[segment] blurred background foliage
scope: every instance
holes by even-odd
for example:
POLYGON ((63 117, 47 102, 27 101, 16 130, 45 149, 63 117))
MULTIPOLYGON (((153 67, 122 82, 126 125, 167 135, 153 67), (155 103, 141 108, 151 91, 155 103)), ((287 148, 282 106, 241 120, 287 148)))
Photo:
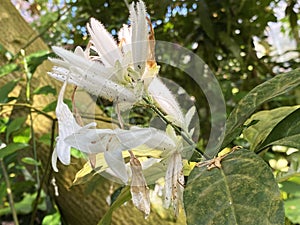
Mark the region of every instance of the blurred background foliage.
MULTIPOLYGON (((237 1, 233 0, 212 0, 178 1, 164 0, 160 1, 145 1, 155 30, 156 39, 180 44, 200 56, 218 78, 226 100, 228 113, 242 97, 257 85, 281 72, 297 68, 299 64, 299 3, 295 0, 284 1, 264 0, 237 1)), ((127 6, 131 2, 123 1, 104 1, 100 0, 76 1, 39 1, 29 3, 24 7, 24 1, 19 1, 20 8, 26 8, 26 12, 31 21, 32 26, 40 33, 42 38, 50 45, 59 45, 72 50, 78 45, 85 47, 88 40, 88 35, 85 27, 90 18, 94 17, 102 22, 113 35, 117 37, 117 33, 128 16, 127 6)), ((167 66, 162 68, 160 75, 172 79, 187 90, 191 95, 196 96, 198 108, 202 108, 201 123, 204 129, 209 130, 209 124, 206 118, 209 117, 209 108, 205 102, 205 98, 195 91, 192 81, 188 80, 179 70, 167 66)), ((293 105, 296 101, 300 102, 299 92, 282 96, 263 108, 271 108, 283 105, 293 105)), ((203 132, 204 136, 210 132, 203 132)))
MULTIPOLYGON (((300 63, 299 56, 300 45, 299 30, 299 11, 300 5, 297 0, 196 0, 192 1, 151 0, 145 1, 155 32, 155 39, 176 43, 189 49, 201 57, 218 79, 224 95, 228 114, 239 100, 257 85, 275 76, 279 73, 286 72, 298 68, 300 63)), ((83 0, 79 1, 73 0, 13 0, 12 2, 32 27, 38 32, 40 36, 49 46, 56 45, 72 50, 78 45, 85 48, 89 39, 85 25, 92 16, 101 21, 114 36, 128 18, 128 8, 129 1, 83 0)), ((201 132, 204 144, 209 133, 210 127, 208 118, 210 114, 206 100, 202 93, 196 92, 192 81, 187 79, 182 72, 171 67, 162 65, 161 75, 174 81, 183 87, 191 95, 196 97, 198 109, 200 116, 201 132)), ((7 138, 19 138, 24 145, 29 142, 31 137, 30 129, 23 126, 25 119, 18 118, 18 122, 9 121, 1 114, 0 132, 7 138), (14 133, 14 137, 9 136, 14 133)), ((263 104, 259 110, 300 104, 300 92, 299 88, 278 97, 267 103, 263 104)), ((271 149, 271 154, 267 155, 266 160, 271 160, 273 169, 279 173, 285 166, 290 164, 291 160, 286 154, 288 149, 275 149, 271 149)), ((28 174, 18 176, 23 165, 18 166, 9 168, 9 174, 16 174, 11 179, 13 184, 17 184, 21 179, 26 180, 21 190, 17 185, 13 185, 13 191, 18 197, 21 191, 35 192, 28 190, 33 188, 34 179, 24 179, 28 174)), ((0 50, 2 63, 10 66, 1 67, 0 77, 23 67, 13 63, 14 56, 10 56, 3 45, 0 50)), ((28 57, 28 63, 34 65, 28 76, 34 73, 35 67, 48 57, 48 53, 39 53, 37 57, 28 57)), ((289 194, 299 196, 299 180, 296 187, 287 182, 283 187, 283 194, 287 199, 289 194), (287 190, 292 190, 290 194, 287 190)), ((1 94, 0 99, 3 104, 12 100, 6 98, 17 80, 0 89, 1 94)), ((3 203, 7 208, 3 181, 4 177, 0 174, 0 198, 4 199, 3 203)), ((50 86, 40 90, 36 90, 36 94, 57 94, 50 86)), ((34 159, 24 159, 24 163, 39 167, 39 162, 34 159)), ((293 214, 290 218, 295 224, 300 222, 299 216, 293 214)), ((247 145, 245 139, 237 139, 234 144, 247 145)), ((2 156, 1 160, 4 159, 7 166, 14 158, 2 156)), ((45 112, 53 111, 55 106, 49 105, 45 112)), ((12 146, 14 152, 18 150, 21 146, 12 146)), ((34 205, 42 210, 44 206, 36 204, 34 205)), ((0 209, 0 216, 7 214, 0 209)), ((47 217, 44 224, 51 220, 47 217)), ((55 215, 54 219, 58 220, 59 216, 55 215)), ((148 112, 138 112, 143 115, 148 112)), ((21 201, 17 197, 14 201, 21 201)), ((107 106, 106 111, 110 112, 107 106)))

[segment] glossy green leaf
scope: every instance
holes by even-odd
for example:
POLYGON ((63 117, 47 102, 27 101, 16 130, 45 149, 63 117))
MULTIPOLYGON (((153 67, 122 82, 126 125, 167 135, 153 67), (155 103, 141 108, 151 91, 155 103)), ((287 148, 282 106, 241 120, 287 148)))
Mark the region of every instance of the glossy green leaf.
POLYGON ((0 67, 0 77, 2 77, 15 71, 19 69, 19 66, 18 65, 14 63, 9 63, 11 64, 7 64, 0 67))
POLYGON ((272 172, 268 165, 258 156, 250 150, 241 149, 234 152, 225 157, 222 161, 222 169, 214 168, 209 171, 206 167, 195 167, 191 173, 188 179, 187 185, 184 192, 184 202, 187 219, 187 224, 192 225, 204 225, 212 224, 216 225, 233 224, 238 225, 242 224, 253 225, 263 224, 284 225, 284 208, 279 189, 272 172))
POLYGON ((226 131, 224 141, 221 148, 225 147, 230 143, 241 133, 244 127, 243 125, 245 122, 261 104, 292 89, 300 84, 300 68, 292 71, 278 75, 271 79, 257 86, 253 89, 241 100, 228 117, 226 125, 226 131))
POLYGON ((8 143, 9 136, 10 136, 12 132, 19 130, 25 122, 27 118, 28 117, 19 117, 15 119, 10 122, 7 127, 6 132, 6 140, 8 143))
POLYGON ((268 146, 275 145, 279 145, 297 148, 300 149, 300 109, 297 109, 277 124, 272 130, 268 136, 264 141, 259 147, 259 149, 262 149, 268 146))
POLYGON ((5 147, 0 149, 0 159, 2 159, 7 156, 14 153, 15 152, 22 149, 26 148, 28 145, 29 144, 21 143, 11 143, 9 144, 5 147))
POLYGON ((250 150, 256 151, 258 148, 268 136, 277 124, 291 113, 299 108, 300 106, 294 106, 292 107, 282 107, 271 110, 266 110, 260 111, 251 116, 251 118, 246 121, 245 124, 247 127, 243 132, 243 136, 250 144, 250 150), (253 125, 249 126, 249 124, 254 121, 258 122, 253 125))
POLYGON ((111 223, 112 215, 113 211, 119 207, 123 204, 131 199, 130 189, 129 186, 127 186, 123 188, 121 192, 118 196, 116 200, 114 201, 109 209, 102 218, 99 222, 98 225, 110 225, 111 223))
POLYGON ((10 92, 14 89, 18 82, 18 80, 13 80, 0 87, 0 103, 7 103, 9 101, 9 97, 8 96, 10 92))
POLYGON ((35 90, 34 90, 33 94, 41 94, 46 95, 51 94, 56 95, 57 91, 56 93, 56 89, 49 85, 45 85, 47 86, 40 87, 35 90))

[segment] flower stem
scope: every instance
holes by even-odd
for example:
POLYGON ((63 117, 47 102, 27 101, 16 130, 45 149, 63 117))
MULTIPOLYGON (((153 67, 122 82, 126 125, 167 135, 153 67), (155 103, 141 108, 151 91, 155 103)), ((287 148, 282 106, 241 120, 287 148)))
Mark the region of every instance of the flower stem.
POLYGON ((195 145, 194 141, 191 140, 188 136, 184 130, 173 123, 167 119, 165 114, 157 107, 153 104, 151 102, 147 97, 143 97, 143 99, 152 110, 168 125, 172 126, 175 131, 177 134, 182 136, 182 137, 186 142, 194 147, 195 151, 207 160, 210 159, 203 151, 196 146, 193 145, 195 145))

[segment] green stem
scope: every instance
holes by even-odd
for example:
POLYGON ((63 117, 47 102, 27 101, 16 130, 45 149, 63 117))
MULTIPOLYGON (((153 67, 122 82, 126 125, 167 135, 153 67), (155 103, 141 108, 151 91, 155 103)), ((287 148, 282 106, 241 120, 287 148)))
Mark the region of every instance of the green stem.
POLYGON ((33 206, 33 210, 31 216, 30 225, 34 225, 35 216, 38 208, 38 205, 42 189, 42 187, 45 182, 48 172, 50 168, 51 157, 54 150, 55 131, 56 120, 53 120, 52 123, 51 136, 51 140, 50 151, 48 157, 47 162, 43 176, 37 192, 37 195, 33 206))
POLYGON ((196 146, 195 145, 194 141, 192 141, 186 133, 186 132, 176 125, 167 119, 165 114, 158 108, 153 104, 151 102, 148 98, 144 97, 143 98, 143 99, 152 110, 168 125, 172 126, 176 133, 176 134, 181 135, 184 140, 189 144, 193 146, 194 146, 195 151, 207 160, 210 159, 203 151, 196 146))
MULTIPOLYGON (((33 151, 33 155, 36 162, 38 161, 37 154, 36 143, 35 134, 33 126, 33 119, 31 109, 29 113, 30 123, 30 130, 32 139, 33 151)), ((37 163, 35 166, 36 174, 37 186, 40 187, 39 170, 39 166, 37 163)))
POLYGON ((2 168, 3 173, 6 185, 6 188, 8 196, 10 207, 11 209, 14 222, 15 225, 19 225, 19 221, 18 221, 16 209, 15 210, 13 196, 12 194, 11 187, 7 172, 4 164, 3 159, 0 159, 0 163, 2 168))

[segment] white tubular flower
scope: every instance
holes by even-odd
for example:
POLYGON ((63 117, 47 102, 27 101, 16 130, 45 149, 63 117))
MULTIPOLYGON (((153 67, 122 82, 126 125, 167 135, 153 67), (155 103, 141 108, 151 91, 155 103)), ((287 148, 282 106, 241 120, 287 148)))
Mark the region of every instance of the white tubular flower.
POLYGON ((65 81, 67 76, 71 78, 67 81, 76 85, 95 95, 100 96, 117 103, 121 103, 121 109, 125 109, 132 105, 140 99, 143 89, 144 84, 146 88, 154 76, 157 75, 159 68, 156 64, 154 58, 154 39, 153 30, 150 22, 150 35, 149 31, 145 5, 141 0, 137 3, 132 3, 130 9, 130 17, 131 26, 124 25, 119 32, 119 46, 109 32, 105 28, 102 23, 93 18, 90 21, 87 25, 87 29, 91 36, 90 46, 84 51, 79 47, 75 49, 74 53, 58 47, 52 47, 53 51, 62 59, 49 59, 57 65, 49 74, 58 80, 65 81), (90 55, 90 48, 94 50, 98 55, 90 55))
POLYGON ((167 159, 167 169, 165 177, 165 198, 164 205, 167 209, 171 204, 174 210, 175 216, 178 216, 179 210, 179 206, 183 199, 184 182, 183 167, 182 157, 181 154, 183 150, 183 145, 181 137, 176 135, 174 130, 171 126, 167 126, 167 133, 174 142, 176 147, 170 150, 167 159))
POLYGON ((127 185, 128 180, 128 176, 124 160, 122 155, 122 151, 129 150, 144 144, 149 144, 158 143, 154 146, 160 150, 164 150, 164 148, 173 148, 175 147, 174 143, 165 133, 154 128, 133 128, 135 129, 128 130, 114 129, 116 130, 106 129, 99 129, 79 130, 66 138, 65 137, 65 142, 69 145, 83 152, 90 153, 104 153, 104 157, 107 164, 109 168, 113 171, 115 175, 119 178, 127 185))
POLYGON ((75 54, 62 48, 56 47, 52 47, 53 51, 64 60, 54 59, 49 59, 60 66, 53 67, 53 71, 48 74, 53 77, 64 82, 68 76, 69 78, 68 82, 80 87, 91 93, 95 95, 100 96, 112 101, 121 102, 134 103, 137 98, 133 91, 125 87, 125 86, 114 81, 116 79, 113 67, 107 68, 100 63, 96 61, 91 61, 86 58, 82 55, 83 51, 78 48, 75 54))
POLYGON ((56 166, 57 160, 57 156, 61 162, 66 165, 70 165, 70 149, 72 147, 63 140, 68 136, 71 135, 76 132, 85 132, 91 127, 95 127, 97 123, 91 123, 83 127, 79 126, 76 121, 72 113, 69 109, 67 105, 63 102, 63 98, 65 90, 67 84, 67 80, 66 80, 63 85, 59 94, 57 104, 56 110, 56 114, 58 121, 59 136, 57 138, 57 142, 52 157, 52 166, 54 170, 54 171, 58 172, 57 165, 56 166))

